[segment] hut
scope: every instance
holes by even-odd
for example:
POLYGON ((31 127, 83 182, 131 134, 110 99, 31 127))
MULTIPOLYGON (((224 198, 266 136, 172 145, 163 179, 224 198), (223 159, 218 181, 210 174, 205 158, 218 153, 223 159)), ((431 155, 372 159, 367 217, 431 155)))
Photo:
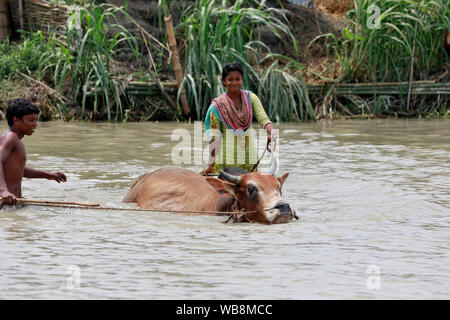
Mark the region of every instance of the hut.
POLYGON ((5 0, 0 0, 0 42, 4 40, 8 37, 9 33, 9 27, 8 2, 5 0))

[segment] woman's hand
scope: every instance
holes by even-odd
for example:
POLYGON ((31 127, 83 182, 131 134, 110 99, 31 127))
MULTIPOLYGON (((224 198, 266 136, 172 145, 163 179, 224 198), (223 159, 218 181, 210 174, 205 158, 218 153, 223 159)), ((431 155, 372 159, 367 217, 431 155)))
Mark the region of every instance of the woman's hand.
POLYGON ((272 140, 272 136, 274 127, 272 123, 268 123, 265 127, 265 128, 267 132, 267 138, 269 144, 272 140))
POLYGON ((208 176, 207 175, 214 172, 214 164, 209 164, 211 165, 208 165, 205 169, 203 173, 204 176, 208 176))

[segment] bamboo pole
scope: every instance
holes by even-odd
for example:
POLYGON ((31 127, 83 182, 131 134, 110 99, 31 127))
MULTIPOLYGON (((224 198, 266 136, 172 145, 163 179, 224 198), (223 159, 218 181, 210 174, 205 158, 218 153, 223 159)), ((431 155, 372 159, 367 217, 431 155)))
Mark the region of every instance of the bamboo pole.
POLYGON ((44 87, 52 93, 63 103, 67 103, 66 99, 60 94, 55 90, 43 83, 29 76, 18 71, 15 71, 22 76, 27 79, 44 87))
POLYGON ((23 0, 18 0, 19 17, 20 29, 23 30, 24 30, 24 17, 23 4, 23 0))
POLYGON ((417 30, 417 26, 418 22, 416 20, 415 24, 415 28, 414 35, 412 52, 410 68, 410 75, 408 92, 407 103, 407 112, 409 112, 410 102, 411 88, 413 77, 413 66, 415 51, 416 40, 417 30))
POLYGON ((9 33, 8 13, 8 4, 4 0, 0 0, 0 42, 4 40, 8 37, 9 33))
MULTIPOLYGON (((183 77, 183 72, 180 61, 177 47, 176 40, 173 29, 172 20, 170 15, 164 18, 167 33, 169 41, 169 47, 172 54, 172 58, 174 66, 174 71, 176 76, 178 89, 180 89, 181 84, 183 77)), ((183 112, 186 116, 190 115, 190 109, 189 107, 185 89, 184 90, 184 86, 181 91, 180 98, 182 108, 183 112)))
POLYGON ((73 206, 92 207, 98 207, 101 205, 99 204, 94 204, 75 202, 55 201, 42 200, 32 199, 16 198, 17 203, 28 204, 52 205, 69 205, 73 206))
POLYGON ((159 80, 153 73, 151 66, 154 65, 150 49, 145 38, 144 34, 141 29, 141 33, 147 50, 149 57, 150 62, 149 65, 149 74, 152 79, 157 85, 174 110, 176 111, 176 106, 173 100, 172 99, 167 93, 163 85, 161 84, 159 80))
POLYGON ((307 86, 308 92, 310 94, 320 94, 331 90, 333 95, 346 95, 350 94, 369 95, 377 94, 398 95, 404 95, 408 92, 408 88, 410 88, 410 92, 414 94, 428 94, 432 95, 439 94, 450 94, 450 83, 437 83, 433 81, 413 81, 411 82, 390 83, 360 84, 338 84, 333 87, 329 85, 313 85, 307 86))
POLYGON ((312 0, 312 5, 314 12, 316 23, 316 24, 319 34, 322 34, 318 17, 317 6, 316 0, 312 0))
MULTIPOLYGON (((410 82, 405 82, 361 83, 346 83, 330 85, 331 84, 315 85, 308 85, 307 90, 310 95, 324 94, 332 89, 330 94, 335 95, 373 95, 374 93, 377 95, 404 95, 406 96, 410 82)), ((411 94, 435 95, 439 94, 450 95, 450 82, 442 83, 426 80, 428 81, 415 81, 411 82, 411 94)), ((128 94, 145 95, 159 95, 161 92, 156 83, 147 81, 131 81, 126 89, 128 94)), ((177 86, 177 82, 162 82, 161 85, 165 86, 165 90, 176 90, 177 86)))
MULTIPOLYGON (((92 204, 75 202, 53 201, 42 200, 30 199, 17 198, 17 203, 33 205, 42 206, 63 208, 84 209, 102 210, 109 211, 124 211, 147 212, 168 212, 189 214, 204 215, 224 215, 228 216, 232 214, 231 212, 213 211, 189 210, 175 210, 153 209, 131 208, 109 207, 101 207, 100 204, 92 204)), ((4 202, 0 204, 0 209, 4 206, 4 202)))

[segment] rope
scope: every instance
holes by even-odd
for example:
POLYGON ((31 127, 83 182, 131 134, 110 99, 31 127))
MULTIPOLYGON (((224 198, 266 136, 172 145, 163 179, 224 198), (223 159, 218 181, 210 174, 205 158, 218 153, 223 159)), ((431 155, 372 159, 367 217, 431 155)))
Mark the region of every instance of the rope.
MULTIPOLYGON (((229 218, 223 223, 228 223, 229 221, 236 222, 248 222, 253 223, 254 221, 250 220, 247 215, 253 213, 260 212, 259 210, 230 212, 216 211, 175 210, 153 209, 130 208, 116 207, 101 207, 97 204, 91 205, 81 204, 83 205, 66 204, 59 202, 42 201, 33 203, 29 202, 26 204, 45 207, 56 207, 61 208, 82 209, 99 210, 108 211, 121 211, 144 212, 152 212, 175 213, 202 215, 229 216, 229 218)), ((294 210, 292 210, 294 218, 298 220, 298 216, 294 210)), ((4 207, 4 203, 0 203, 0 210, 4 207)), ((267 211, 275 208, 267 208, 262 211, 267 211)))
MULTIPOLYGON (((131 208, 117 207, 102 207, 98 204, 88 205, 79 205, 60 202, 59 203, 53 202, 32 202, 18 201, 18 203, 22 203, 30 205, 45 207, 56 207, 60 208, 83 209, 99 210, 108 211, 123 211, 146 212, 166 212, 191 214, 204 215, 212 215, 229 216, 234 214, 233 212, 213 211, 178 210, 152 209, 131 208)), ((254 211, 250 211, 245 213, 252 213, 259 212, 256 210, 254 211)), ((0 208, 3 207, 4 203, 0 204, 0 208)))
POLYGON ((268 151, 271 153, 272 153, 275 144, 271 142, 267 141, 266 147, 261 155, 255 164, 251 169, 250 172, 254 172, 255 170, 259 165, 259 164, 263 158, 267 150, 268 151), (269 148, 270 147, 272 148, 269 148))

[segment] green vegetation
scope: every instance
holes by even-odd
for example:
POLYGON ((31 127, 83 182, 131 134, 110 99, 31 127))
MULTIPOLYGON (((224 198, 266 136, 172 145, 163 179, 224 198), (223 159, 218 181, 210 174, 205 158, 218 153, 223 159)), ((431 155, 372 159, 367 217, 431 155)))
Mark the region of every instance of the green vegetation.
POLYGON ((0 80, 8 80, 12 78, 16 72, 20 72, 30 74, 37 72, 41 79, 46 67, 46 62, 45 57, 56 48, 56 41, 54 37, 44 38, 42 31, 34 33, 22 32, 24 39, 24 41, 18 44, 13 44, 7 39, 0 43, 0 80))
MULTIPOLYGON (((422 117, 449 117, 448 94, 438 95, 420 95, 439 88, 424 83, 414 86, 416 95, 408 99, 412 87, 407 85, 395 86, 397 82, 407 83, 411 81, 437 79, 449 82, 449 75, 439 78, 449 66, 449 58, 443 46, 443 33, 450 28, 450 3, 446 0, 417 1, 411 0, 355 0, 347 13, 349 24, 339 37, 330 33, 319 36, 313 41, 323 41, 326 46, 328 68, 321 74, 316 74, 296 60, 271 51, 268 45, 261 41, 260 32, 271 33, 281 41, 286 41, 299 54, 285 11, 271 7, 265 1, 247 0, 198 0, 190 7, 186 1, 159 0, 160 30, 166 29, 162 18, 176 11, 182 16, 175 29, 181 51, 184 76, 182 86, 186 91, 194 119, 202 120, 212 99, 224 91, 221 79, 221 69, 225 63, 238 61, 245 67, 244 87, 256 93, 260 98, 270 118, 277 121, 299 121, 325 117, 336 111, 348 115, 368 114, 411 115, 422 117), (326 91, 308 88, 304 79, 306 73, 328 83, 326 91), (352 83, 373 83, 373 88, 359 87, 340 87, 352 83), (383 91, 375 88, 379 82, 393 82, 383 91), (336 94, 348 90, 349 94, 336 94)), ((21 31, 22 41, 15 43, 7 40, 0 43, 0 104, 6 92, 14 92, 12 82, 31 78, 50 87, 58 104, 59 112, 65 114, 75 107, 79 118, 115 121, 148 119, 162 111, 172 114, 173 110, 169 104, 147 100, 137 94, 161 91, 158 87, 144 89, 135 82, 126 89, 129 74, 118 73, 118 67, 128 70, 119 57, 124 51, 134 56, 136 62, 143 52, 149 53, 149 67, 141 72, 139 78, 147 83, 156 82, 167 72, 168 51, 155 51, 155 46, 164 47, 165 39, 154 39, 144 33, 127 11, 128 2, 122 7, 91 0, 52 0, 53 4, 70 4, 73 11, 68 18, 64 36, 50 30, 32 33, 21 31), (138 27, 133 34, 123 26, 125 20, 138 27), (145 108, 139 115, 135 108, 145 108)), ((184 119, 180 112, 171 118, 184 119)))
POLYGON ((111 70, 111 65, 116 55, 122 50, 131 48, 135 53, 136 59, 140 58, 136 39, 120 24, 111 22, 117 19, 116 13, 127 14, 123 9, 109 4, 97 5, 91 5, 86 8, 79 7, 73 10, 69 20, 70 25, 66 29, 66 41, 55 54, 56 60, 54 81, 56 89, 60 89, 66 82, 69 77, 73 88, 73 100, 81 102, 82 113, 85 114, 87 95, 92 92, 94 97, 93 110, 96 114, 99 104, 99 99, 103 100, 101 104, 106 106, 107 119, 111 121, 113 112, 115 122, 123 117, 123 112, 121 96, 124 89, 120 79, 115 78, 111 70), (113 37, 107 35, 110 29, 117 30, 113 37), (125 41, 128 46, 123 48, 119 45, 125 41), (116 106, 115 110, 111 109, 114 104, 116 106))
POLYGON ((450 29, 450 3, 446 0, 423 1, 403 0, 391 0, 387 1, 373 0, 354 0, 354 6, 348 13, 351 22, 349 27, 343 29, 342 38, 338 39, 332 35, 327 35, 335 40, 330 44, 342 68, 342 80, 357 82, 373 82, 408 81, 411 73, 411 64, 413 64, 413 78, 419 80, 427 80, 430 74, 441 70, 446 60, 446 54, 443 47, 443 37, 445 30, 450 29))
MULTIPOLYGON (((34 33, 24 33, 24 41, 13 47, 8 40, 0 45, 1 54, 0 61, 0 80, 9 79, 19 72, 34 76, 38 80, 44 80, 49 84, 53 83, 54 88, 60 93, 64 89, 71 92, 73 104, 81 107, 81 117, 86 117, 86 101, 91 97, 90 104, 92 111, 96 113, 106 114, 106 119, 117 121, 123 119, 125 112, 122 101, 124 88, 122 81, 111 71, 114 59, 122 50, 132 50, 138 60, 139 54, 137 39, 119 23, 114 23, 117 19, 116 14, 128 15, 122 8, 107 4, 102 4, 85 7, 72 7, 72 12, 68 19, 65 37, 61 37, 54 32, 48 32, 48 36, 44 37, 42 31, 34 33), (103 110, 98 110, 101 105, 103 110)), ((62 104, 60 108, 66 108, 62 104)))
POLYGON ((239 61, 244 67, 246 71, 243 81, 243 86, 258 93, 261 99, 268 110, 270 116, 282 121, 303 120, 314 118, 303 78, 291 76, 289 69, 293 66, 280 66, 276 59, 270 59, 266 56, 274 57, 267 46, 259 40, 256 30, 258 26, 263 26, 283 41, 283 34, 291 39, 293 45, 296 49, 296 43, 290 30, 285 16, 281 10, 268 7, 264 2, 241 0, 236 1, 230 7, 228 1, 217 1, 201 0, 196 2, 195 8, 186 15, 180 27, 186 42, 185 61, 184 66, 185 76, 182 84, 186 89, 190 105, 195 107, 197 119, 203 119, 211 100, 225 91, 221 81, 221 70, 224 64, 228 62, 239 61), (250 64, 249 55, 257 60, 250 64), (270 66, 266 71, 265 66, 270 66))
MULTIPOLYGON (((331 34, 320 35, 314 41, 324 37, 327 44, 327 51, 330 55, 328 71, 339 66, 341 70, 336 80, 339 83, 373 83, 374 87, 356 97, 359 87, 351 88, 351 94, 339 99, 329 99, 336 105, 346 105, 347 109, 357 114, 368 113, 378 115, 385 114, 394 115, 403 114, 409 116, 427 117, 432 114, 448 117, 449 100, 448 93, 442 97, 435 95, 411 99, 409 94, 411 87, 405 88, 394 83, 429 80, 431 76, 437 79, 448 67, 449 59, 443 45, 445 31, 450 29, 450 3, 446 0, 421 1, 405 0, 355 0, 352 7, 347 13, 350 23, 342 32, 341 38, 331 34), (376 85, 381 82, 393 82, 384 87, 386 91, 398 92, 394 95, 377 94, 376 85)), ((447 84, 442 84, 440 91, 447 91, 449 78, 447 74, 447 84)), ((333 86, 326 96, 333 97, 333 86)))
MULTIPOLYGON (((296 61, 292 60, 287 64, 283 66, 279 64, 277 59, 267 67, 261 70, 261 74, 257 83, 257 93, 266 109, 269 117, 277 121, 285 121, 315 119, 314 111, 308 95, 308 90, 302 75, 303 66, 296 61)), ((265 59, 270 59, 272 55, 268 55, 265 59)))

